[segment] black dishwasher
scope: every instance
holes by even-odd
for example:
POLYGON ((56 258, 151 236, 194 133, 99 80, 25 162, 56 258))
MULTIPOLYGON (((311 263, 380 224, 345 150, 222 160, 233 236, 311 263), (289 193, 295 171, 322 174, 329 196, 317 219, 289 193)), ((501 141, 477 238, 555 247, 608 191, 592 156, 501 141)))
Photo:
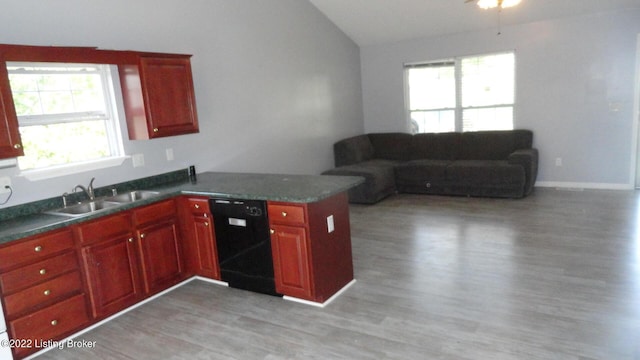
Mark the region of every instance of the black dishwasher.
POLYGON ((212 198, 209 203, 213 217, 219 264, 221 272, 221 279, 228 283, 230 287, 239 288, 276 296, 283 296, 275 291, 274 275, 269 228, 266 205, 266 201, 254 200, 212 198))

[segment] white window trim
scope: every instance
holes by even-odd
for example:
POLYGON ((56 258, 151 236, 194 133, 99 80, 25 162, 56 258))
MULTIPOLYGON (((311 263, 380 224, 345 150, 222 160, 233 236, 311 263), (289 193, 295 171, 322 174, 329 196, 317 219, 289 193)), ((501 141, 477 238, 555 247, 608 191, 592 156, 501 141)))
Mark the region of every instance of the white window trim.
POLYGON ((415 67, 426 64, 432 64, 454 62, 456 88, 456 108, 429 109, 429 111, 453 110, 455 113, 454 123, 455 132, 464 132, 463 127, 463 121, 462 114, 463 110, 502 107, 513 107, 513 115, 512 122, 514 130, 516 127, 516 120, 517 94, 517 58, 515 49, 503 51, 474 55, 458 56, 451 58, 430 61, 408 62, 403 64, 403 78, 404 82, 403 86, 404 94, 405 116, 405 125, 407 129, 411 129, 411 122, 410 93, 408 75, 407 69, 411 67, 415 67), (514 99, 512 104, 499 104, 486 106, 462 107, 462 89, 461 85, 462 77, 460 64, 463 59, 482 56, 501 55, 500 54, 514 54, 514 99))
MULTIPOLYGON (((125 154, 123 140, 119 107, 122 106, 120 102, 115 99, 122 98, 121 94, 116 94, 116 89, 120 87, 119 78, 112 74, 117 74, 118 70, 116 65, 108 65, 109 70, 106 75, 109 80, 108 82, 103 82, 103 90, 105 95, 106 107, 105 111, 112 121, 107 122, 108 130, 113 136, 109 137, 110 146, 116 151, 116 155, 104 158, 90 160, 83 162, 77 162, 66 164, 50 166, 45 168, 20 170, 20 172, 17 176, 23 177, 31 181, 43 180, 114 167, 122 165, 130 156, 125 154)), ((12 158, 9 162, 0 164, 0 168, 5 167, 15 167, 19 169, 17 158, 12 158)), ((18 61, 13 64, 20 64, 18 61)))

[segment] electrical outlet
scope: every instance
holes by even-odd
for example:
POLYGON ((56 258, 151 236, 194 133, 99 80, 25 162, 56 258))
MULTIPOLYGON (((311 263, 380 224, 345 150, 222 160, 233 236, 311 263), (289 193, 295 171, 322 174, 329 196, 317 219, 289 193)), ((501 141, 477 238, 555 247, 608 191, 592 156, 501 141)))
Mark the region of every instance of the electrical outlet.
POLYGON ((167 161, 173 161, 174 159, 174 152, 172 148, 167 148, 166 151, 166 157, 167 161))
POLYGON ((9 177, 0 177, 0 194, 3 194, 11 192, 10 188, 6 188, 8 187, 6 186, 11 187, 11 178, 9 177))
POLYGON ((558 157, 557 159, 556 157, 555 164, 557 167, 561 167, 563 163, 562 162, 562 158, 558 157))
POLYGON ((132 163, 133 167, 143 167, 144 165, 144 154, 135 154, 133 155, 132 156, 132 163))
POLYGON ((328 233, 332 233, 335 230, 334 219, 333 215, 331 215, 327 217, 327 231, 328 233))

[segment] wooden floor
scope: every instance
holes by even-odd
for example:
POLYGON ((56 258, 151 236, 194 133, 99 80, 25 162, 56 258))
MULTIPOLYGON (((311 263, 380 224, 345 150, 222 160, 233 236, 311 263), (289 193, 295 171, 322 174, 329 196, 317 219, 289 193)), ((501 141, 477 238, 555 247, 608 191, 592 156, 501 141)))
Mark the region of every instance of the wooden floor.
POLYGON ((351 205, 352 240, 357 283, 325 309, 285 301, 281 299, 194 281, 78 338, 96 342, 96 349, 56 349, 45 354, 38 359, 459 359, 640 359, 640 193, 629 191, 565 191, 538 188, 532 196, 520 200, 398 195, 373 206, 351 205))

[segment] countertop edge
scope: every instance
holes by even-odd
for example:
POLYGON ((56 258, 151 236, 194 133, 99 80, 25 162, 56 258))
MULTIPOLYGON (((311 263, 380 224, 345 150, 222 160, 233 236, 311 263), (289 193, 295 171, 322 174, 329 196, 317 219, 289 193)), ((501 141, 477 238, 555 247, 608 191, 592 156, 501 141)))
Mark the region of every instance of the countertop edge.
MULTIPOLYGON (((254 194, 223 192, 213 190, 189 189, 190 186, 194 186, 198 182, 184 181, 144 189, 158 191, 159 194, 151 198, 139 200, 131 203, 124 203, 116 207, 102 210, 98 212, 75 217, 69 217, 40 213, 17 218, 33 224, 33 229, 21 230, 0 237, 0 247, 8 243, 43 233, 60 229, 72 225, 93 220, 120 212, 133 209, 180 196, 198 196, 242 199, 299 203, 314 203, 346 191, 364 182, 364 178, 351 176, 340 176, 340 178, 352 178, 343 186, 333 186, 331 190, 325 193, 306 196, 280 196, 272 194, 254 194)), ((254 176, 277 176, 266 174, 246 174, 254 176)), ((327 175, 308 175, 309 177, 318 176, 329 176, 327 175)), ((203 175, 219 173, 203 173, 203 175)))

